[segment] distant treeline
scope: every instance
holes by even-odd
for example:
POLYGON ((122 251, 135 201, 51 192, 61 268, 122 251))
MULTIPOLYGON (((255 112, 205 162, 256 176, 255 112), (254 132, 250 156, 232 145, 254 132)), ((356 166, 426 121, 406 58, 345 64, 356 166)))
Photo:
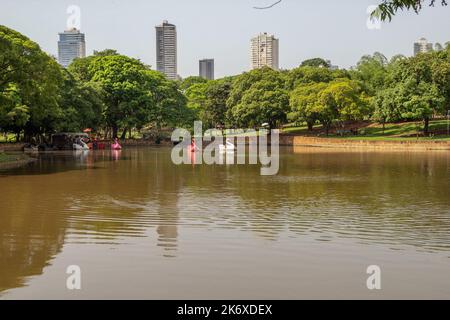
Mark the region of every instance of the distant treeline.
POLYGON ((42 51, 38 45, 23 35, 4 26, 0 26, 0 131, 28 140, 33 137, 49 135, 57 131, 76 132, 88 128, 115 136, 124 137, 134 131, 180 127, 192 127, 194 120, 203 120, 204 127, 255 128, 266 122, 272 127, 280 127, 288 123, 300 124, 305 123, 311 128, 318 122, 326 129, 352 121, 369 120, 385 123, 406 120, 422 120, 427 134, 429 121, 433 116, 445 115, 450 106, 450 46, 441 51, 423 54, 411 58, 396 56, 389 61, 380 53, 363 57, 356 67, 350 70, 332 70, 326 61, 319 58, 305 61, 297 69, 278 71, 267 68, 255 70, 235 76, 210 81, 197 77, 189 77, 182 81, 171 81, 138 60, 119 54, 113 50, 105 50, 83 59, 77 59, 65 70, 54 59, 42 51))

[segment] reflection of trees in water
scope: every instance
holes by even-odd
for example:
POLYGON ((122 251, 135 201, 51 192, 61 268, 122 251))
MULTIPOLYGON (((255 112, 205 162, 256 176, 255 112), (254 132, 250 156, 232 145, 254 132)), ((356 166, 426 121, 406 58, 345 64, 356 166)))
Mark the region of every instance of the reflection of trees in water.
POLYGON ((428 154, 414 153, 361 153, 325 152, 318 153, 286 154, 282 156, 279 175, 271 177, 260 176, 260 166, 184 166, 178 171, 183 181, 178 182, 188 191, 180 196, 189 207, 182 205, 183 219, 196 220, 201 224, 250 231, 264 238, 275 240, 286 230, 302 235, 314 235, 321 239, 330 239, 334 237, 349 237, 364 241, 408 245, 437 250, 450 248, 450 218, 446 213, 450 207, 450 199, 447 194, 448 187, 449 157, 447 153, 428 154))
POLYGON ((65 232, 67 223, 64 218, 54 212, 62 211, 65 206, 64 200, 55 198, 50 194, 44 194, 40 196, 42 201, 51 201, 52 206, 55 211, 49 212, 38 212, 39 208, 35 205, 36 198, 33 192, 42 185, 32 180, 19 186, 0 185, 1 212, 0 217, 0 293, 8 289, 24 285, 27 277, 34 276, 42 274, 44 267, 48 265, 50 260, 59 253, 64 243, 65 232), (34 212, 38 214, 29 214, 34 212))
POLYGON ((155 200, 157 207, 157 213, 159 224, 157 228, 158 240, 158 246, 164 249, 164 257, 176 257, 178 231, 179 215, 178 202, 179 194, 183 181, 180 175, 180 168, 172 166, 170 154, 164 153, 158 153, 154 163, 152 184, 156 198, 155 200))
POLYGON ((71 225, 79 232, 84 229, 89 234, 95 231, 92 238, 113 240, 125 236, 144 236, 145 231, 150 227, 157 225, 158 245, 165 249, 165 256, 172 256, 177 247, 177 239, 178 233, 177 228, 179 216, 177 204, 179 191, 182 182, 181 177, 177 172, 177 167, 172 165, 170 155, 165 150, 155 149, 150 152, 146 149, 133 149, 126 152, 127 159, 122 157, 121 161, 110 163, 108 170, 92 172, 96 182, 85 187, 86 197, 76 199, 77 206, 71 216, 78 215, 79 219, 71 219, 76 221, 77 225, 71 225), (90 218, 86 219, 87 214, 90 218))
MULTIPOLYGON (((429 250, 450 250, 450 198, 448 194, 449 155, 352 153, 346 154, 291 154, 282 156, 279 176, 260 177, 260 166, 176 166, 171 163, 169 149, 136 149, 121 153, 121 161, 110 162, 109 156, 93 155, 87 170, 67 170, 61 174, 17 176, 15 182, 8 185, 8 177, 1 177, 0 192, 1 207, 0 222, 0 291, 23 285, 26 277, 41 274, 43 269, 60 250, 66 238, 80 242, 120 242, 127 237, 144 237, 147 230, 156 226, 157 245, 162 248, 164 257, 173 257, 177 255, 179 228, 180 224, 198 227, 228 228, 253 233, 268 240, 275 240, 287 230, 299 235, 313 235, 322 241, 343 237, 371 243, 387 243, 391 245, 410 245, 429 250)), ((51 163, 67 168, 73 167, 68 158, 64 166, 54 158, 51 163)))
POLYGON ((37 168, 29 168, 28 175, 26 170, 13 172, 16 183, 9 185, 5 183, 0 185, 0 198, 2 205, 0 220, 0 291, 24 285, 27 277, 41 274, 52 258, 59 253, 66 237, 78 243, 119 243, 125 237, 144 237, 149 227, 157 226, 158 243, 164 250, 164 256, 175 256, 178 232, 177 227, 179 215, 177 205, 178 193, 182 180, 170 163, 170 155, 165 152, 158 152, 143 156, 142 150, 137 149, 127 153, 127 158, 120 156, 122 161, 118 161, 107 152, 91 153, 84 159, 79 159, 76 154, 63 154, 51 156, 37 164, 37 168), (39 170, 46 174, 38 175, 39 170))

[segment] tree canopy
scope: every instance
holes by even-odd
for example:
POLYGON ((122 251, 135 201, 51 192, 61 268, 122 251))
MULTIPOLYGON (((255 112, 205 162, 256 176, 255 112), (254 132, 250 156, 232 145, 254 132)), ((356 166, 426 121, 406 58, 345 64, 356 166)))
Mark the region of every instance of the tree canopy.
POLYGON ((389 69, 389 73, 385 79, 387 83, 376 93, 375 104, 375 118, 384 123, 393 121, 404 120, 422 120, 424 123, 424 133, 428 135, 428 125, 429 121, 433 115, 444 114, 450 105, 450 65, 449 52, 448 51, 426 53, 407 59, 401 59, 393 62, 389 69))
POLYGON ((4 26, 0 26, 0 125, 3 130, 18 133, 24 129, 26 135, 40 134, 48 132, 54 129, 61 114, 58 103, 59 95, 59 85, 62 81, 62 76, 60 68, 56 61, 41 50, 37 44, 21 34, 4 26))
POLYGON ((312 67, 318 67, 329 68, 331 67, 330 63, 325 60, 321 58, 312 58, 314 59, 309 59, 304 61, 301 63, 301 67, 309 66, 312 67))
POLYGON ((369 99, 363 92, 358 82, 347 78, 340 78, 327 83, 323 82, 311 83, 307 85, 301 85, 292 91, 290 98, 291 111, 289 114, 289 120, 296 122, 306 122, 310 131, 317 120, 326 128, 327 132, 334 121, 341 121, 362 120, 370 114, 369 103, 369 99))
POLYGON ((227 113, 228 121, 235 126, 244 127, 258 127, 265 123, 269 123, 273 127, 285 121, 289 106, 289 99, 288 92, 285 88, 285 80, 283 74, 268 67, 264 67, 243 74, 235 79, 227 103, 227 113))
POLYGON ((92 56, 74 60, 67 69, 62 68, 54 59, 42 51, 37 44, 19 33, 0 25, 0 131, 14 133, 27 139, 33 136, 48 135, 57 131, 79 131, 88 127, 115 136, 124 137, 133 130, 172 128, 177 126, 192 127, 194 120, 202 120, 207 127, 256 128, 267 122, 272 127, 280 127, 289 123, 300 124, 306 123, 310 129, 320 122, 327 131, 333 126, 344 126, 348 123, 369 119, 383 123, 399 121, 423 121, 424 134, 428 134, 430 119, 445 115, 450 108, 450 45, 429 53, 420 54, 414 57, 395 56, 389 61, 381 52, 363 56, 354 68, 334 70, 328 67, 326 60, 319 58, 304 61, 301 66, 290 70, 277 71, 267 67, 253 70, 231 77, 215 80, 208 80, 198 77, 189 77, 181 81, 173 81, 136 59, 122 55, 111 49, 95 52, 92 56))

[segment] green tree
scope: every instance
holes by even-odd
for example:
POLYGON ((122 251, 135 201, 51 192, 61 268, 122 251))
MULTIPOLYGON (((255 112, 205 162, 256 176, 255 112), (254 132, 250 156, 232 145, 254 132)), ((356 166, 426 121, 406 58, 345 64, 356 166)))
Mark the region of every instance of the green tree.
POLYGON ((151 85, 149 89, 154 99, 155 107, 151 109, 150 116, 148 120, 155 125, 157 129, 168 126, 173 127, 180 125, 187 125, 191 119, 189 111, 187 107, 187 98, 182 93, 177 83, 166 78, 162 73, 147 69, 146 74, 151 85))
POLYGON ((92 128, 95 130, 99 129, 104 123, 103 113, 105 108, 103 101, 103 93, 100 87, 95 85, 94 83, 77 81, 68 71, 64 70, 64 80, 61 89, 61 99, 60 104, 63 112, 58 122, 58 130, 68 132, 77 132, 86 128, 92 128))
POLYGON ((356 69, 352 74, 353 78, 361 82, 365 90, 368 94, 372 96, 376 94, 379 90, 383 89, 385 85, 385 81, 387 74, 388 59, 382 54, 377 52, 373 56, 369 55, 363 56, 357 65, 356 69))
POLYGON ((286 122, 287 114, 289 110, 289 97, 287 91, 279 87, 273 86, 273 84, 266 80, 254 84, 249 90, 247 90, 244 94, 239 104, 238 104, 231 109, 231 113, 234 124, 240 127, 245 127, 256 128, 260 126, 264 123, 268 123, 272 129, 273 128, 286 122))
POLYGON ((321 99, 322 103, 327 105, 331 109, 336 110, 338 116, 337 118, 343 125, 348 121, 358 121, 363 119, 370 114, 370 100, 361 88, 359 82, 347 79, 337 79, 328 85, 328 87, 321 92, 321 99))
POLYGON ((302 67, 308 66, 313 67, 330 68, 331 67, 330 63, 325 60, 321 58, 312 58, 314 59, 309 59, 304 61, 301 63, 301 67, 302 67))
POLYGON ((293 122, 297 123, 306 122, 309 130, 312 131, 314 126, 315 122, 321 120, 320 107, 316 105, 319 103, 319 96, 322 91, 327 87, 326 83, 321 82, 319 83, 312 83, 304 85, 300 85, 290 93, 290 107, 291 111, 288 115, 288 119, 293 122))
POLYGON ((424 135, 428 136, 429 130, 429 122, 432 116, 437 112, 443 112, 443 108, 445 100, 443 96, 440 94, 439 90, 435 84, 428 82, 420 82, 418 83, 412 78, 405 82, 406 87, 405 94, 408 96, 403 105, 402 117, 406 119, 421 119, 424 123, 424 135))
POLYGON ((326 68, 306 66, 304 67, 300 67, 293 69, 286 73, 285 78, 286 83, 286 87, 288 90, 292 90, 301 85, 324 82, 325 83, 331 82, 335 79, 340 78, 350 78, 350 74, 346 71, 342 70, 331 70, 326 68))
POLYGON ((387 20, 391 21, 393 17, 400 10, 412 10, 418 13, 421 11, 424 4, 428 4, 430 6, 434 6, 438 2, 440 2, 442 6, 447 6, 447 0, 383 0, 381 4, 378 7, 373 14, 378 17, 383 21, 387 20))
POLYGON ((327 135, 334 121, 339 121, 344 128, 346 121, 354 121, 364 119, 370 112, 370 100, 363 92, 358 82, 345 78, 337 79, 329 83, 312 83, 308 85, 300 85, 292 92, 290 100, 291 110, 289 114, 289 119, 296 122, 305 121, 308 125, 310 131, 317 120, 322 124, 326 131, 327 135))
POLYGON ((227 108, 227 101, 230 95, 232 87, 232 79, 228 78, 217 80, 209 82, 206 91, 206 97, 203 114, 205 120, 209 123, 211 127, 224 126, 228 109, 227 108))
POLYGON ((58 102, 59 98, 59 85, 62 81, 61 68, 54 59, 43 52, 37 44, 18 32, 0 25, 0 100, 10 102, 0 105, 0 114, 9 118, 3 118, 3 123, 13 116, 15 131, 23 130, 28 139, 32 136, 48 133, 54 130, 58 118, 61 112, 58 102))
POLYGON ((283 74, 268 67, 265 67, 260 69, 256 69, 238 76, 234 80, 227 103, 227 117, 229 122, 232 126, 249 127, 257 127, 266 122, 273 126, 285 122, 289 106, 289 98, 288 93, 285 89, 285 80, 283 74))
POLYGON ((22 99, 20 94, 16 86, 12 85, 7 89, 0 95, 0 130, 3 130, 5 132, 12 132, 16 134, 16 140, 18 140, 21 132, 27 123, 30 117, 29 112, 28 106, 22 104, 22 99))
POLYGON ((387 88, 378 92, 374 99, 375 111, 372 119, 379 121, 383 126, 383 134, 384 132, 386 123, 395 122, 402 120, 402 106, 404 102, 403 100, 406 95, 402 92, 406 89, 401 85, 396 86, 387 88))
POLYGON ((192 76, 184 79, 180 82, 180 88, 183 92, 185 91, 192 86, 196 84, 203 84, 208 82, 208 80, 204 78, 196 76, 192 76))
POLYGON ((442 51, 423 54, 407 59, 400 59, 393 63, 388 68, 385 89, 380 91, 375 99, 375 117, 383 122, 397 121, 399 116, 404 120, 422 120, 424 124, 424 134, 428 136, 429 130, 429 121, 435 115, 444 114, 450 102, 450 63, 447 51, 442 51))
POLYGON ((121 55, 116 51, 118 50, 110 49, 103 49, 105 50, 98 51, 94 51, 94 56, 102 57, 103 56, 108 56, 121 55))

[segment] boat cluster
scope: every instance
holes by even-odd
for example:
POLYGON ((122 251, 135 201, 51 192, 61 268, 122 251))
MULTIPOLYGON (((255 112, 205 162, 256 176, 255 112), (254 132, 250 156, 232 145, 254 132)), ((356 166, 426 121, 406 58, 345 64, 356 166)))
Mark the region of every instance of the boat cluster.
MULTIPOLYGON (((39 144, 33 143, 29 143, 24 146, 23 151, 26 152, 52 151, 69 150, 80 151, 97 150, 101 150, 106 149, 106 145, 103 141, 99 141, 96 137, 92 137, 85 133, 59 133, 52 135, 50 143, 46 142, 39 144)), ((117 138, 111 144, 111 150, 121 150, 122 148, 117 138)))

